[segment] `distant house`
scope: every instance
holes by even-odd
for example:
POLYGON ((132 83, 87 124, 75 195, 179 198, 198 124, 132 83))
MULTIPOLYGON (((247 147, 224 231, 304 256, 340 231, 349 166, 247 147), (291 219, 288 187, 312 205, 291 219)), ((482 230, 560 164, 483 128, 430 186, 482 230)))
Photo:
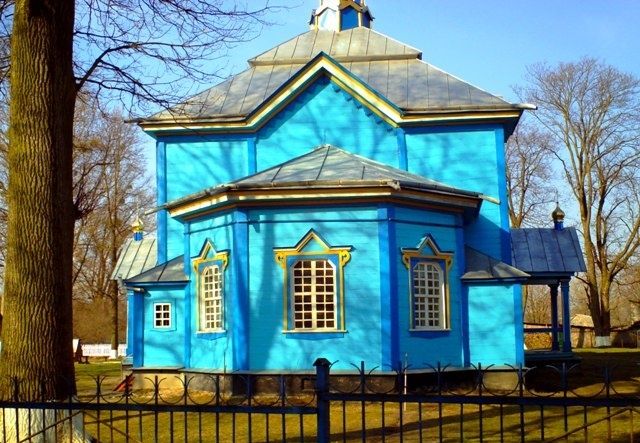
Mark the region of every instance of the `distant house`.
POLYGON ((318 356, 336 362, 334 368, 347 371, 361 361, 386 372, 407 361, 415 370, 439 363, 465 368, 473 363, 517 365, 524 362, 521 284, 531 281, 552 286, 552 298, 568 297, 568 279, 584 267, 574 229, 563 227, 559 216, 554 229, 510 231, 507 210, 504 145, 527 106, 508 103, 422 60, 422 52, 371 29, 372 14, 363 1, 323 1, 312 16, 310 30, 250 60, 248 69, 172 109, 147 118, 139 125, 156 140, 158 201, 156 262, 130 272, 147 239, 131 241, 120 257, 121 273, 113 273, 129 291, 128 345, 136 370, 259 371, 308 371, 318 356))

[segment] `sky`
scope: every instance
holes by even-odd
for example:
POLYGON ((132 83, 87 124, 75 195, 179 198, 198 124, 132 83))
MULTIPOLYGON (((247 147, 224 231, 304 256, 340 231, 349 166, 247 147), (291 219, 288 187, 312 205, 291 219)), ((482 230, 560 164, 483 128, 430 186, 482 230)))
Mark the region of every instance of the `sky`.
MULTIPOLYGON (((422 50, 424 60, 480 88, 513 102, 519 101, 511 88, 515 85, 526 83, 526 66, 544 61, 554 66, 559 62, 575 61, 584 56, 594 57, 621 70, 640 77, 640 0, 366 0, 375 18, 373 26, 375 30, 422 50)), ((255 40, 232 49, 223 70, 231 75, 247 68, 246 60, 267 50, 308 30, 308 20, 312 9, 318 6, 319 0, 293 0, 287 2, 291 7, 266 18, 274 23, 265 28, 255 40)), ((153 162, 152 148, 149 148, 149 163, 153 162)))
MULTIPOLYGON (((553 65, 561 61, 574 61, 583 56, 595 57, 624 71, 640 76, 640 0, 410 0, 366 0, 375 18, 373 29, 422 50, 424 60, 476 86, 511 100, 516 99, 511 86, 524 83, 527 65, 539 62, 547 62, 553 65)), ((295 0, 289 3, 300 4, 271 18, 276 24, 265 29, 256 40, 234 50, 228 65, 237 72, 246 68, 246 59, 263 52, 307 30, 311 10, 319 5, 318 0, 295 0)))

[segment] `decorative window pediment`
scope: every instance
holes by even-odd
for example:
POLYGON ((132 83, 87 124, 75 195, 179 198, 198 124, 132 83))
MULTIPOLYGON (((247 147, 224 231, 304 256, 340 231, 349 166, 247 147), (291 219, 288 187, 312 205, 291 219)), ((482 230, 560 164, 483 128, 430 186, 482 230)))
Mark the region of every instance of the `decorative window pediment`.
POLYGON ((449 291, 448 276, 452 261, 453 253, 442 251, 435 240, 431 235, 426 235, 416 248, 402 248, 402 259, 409 272, 410 311, 411 315, 410 324, 411 330, 445 330, 450 327, 449 312, 449 291))
POLYGON ((224 276, 228 263, 228 251, 217 251, 212 241, 207 239, 202 247, 199 256, 193 260, 194 269, 196 276, 197 300, 198 318, 197 316, 198 332, 216 332, 224 330, 225 296, 225 280, 224 276))
POLYGON ((197 257, 193 261, 194 270, 197 272, 199 267, 203 262, 212 261, 220 261, 223 266, 223 271, 225 270, 228 264, 228 256, 229 254, 227 250, 217 251, 213 243, 210 239, 206 239, 197 257))
POLYGON ((351 246, 334 247, 325 242, 314 230, 310 230, 294 247, 274 249, 275 260, 283 269, 283 280, 284 306, 283 323, 285 332, 333 332, 345 330, 344 313, 344 276, 343 269, 350 259, 351 246))
POLYGON ((411 258, 418 257, 425 259, 433 258, 435 260, 443 260, 446 264, 447 268, 449 268, 451 264, 453 253, 441 250, 432 236, 429 234, 422 238, 420 242, 416 248, 402 248, 402 261, 409 270, 411 258))
POLYGON ((330 247, 312 228, 294 247, 288 248, 280 248, 274 249, 275 259, 283 269, 287 267, 287 258, 294 256, 315 255, 324 254, 337 255, 341 266, 344 266, 350 259, 351 246, 330 247))

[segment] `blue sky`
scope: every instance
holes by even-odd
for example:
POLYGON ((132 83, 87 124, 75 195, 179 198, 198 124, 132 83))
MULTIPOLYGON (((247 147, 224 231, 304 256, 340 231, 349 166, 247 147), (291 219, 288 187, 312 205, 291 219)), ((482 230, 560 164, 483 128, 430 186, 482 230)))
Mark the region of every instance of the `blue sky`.
MULTIPOLYGON (((476 86, 512 101, 518 101, 511 89, 513 85, 525 83, 526 66, 538 62, 557 63, 561 61, 574 61, 583 56, 596 57, 624 71, 640 77, 640 0, 468 0, 367 0, 375 18, 374 29, 423 51, 424 60, 476 86)), ((307 30, 310 11, 318 5, 318 0, 293 0, 291 8, 268 18, 276 24, 262 30, 261 34, 256 40, 236 47, 230 53, 225 70, 229 75, 246 69, 246 60, 307 30)))
MULTIPOLYGON (((640 76, 640 0, 456 0, 367 0, 375 18, 374 29, 423 51, 423 59, 483 89, 515 101, 512 85, 524 83, 525 67, 533 63, 546 61, 552 64, 562 61, 572 61, 584 56, 596 57, 624 71, 640 76)), ((246 60, 306 30, 311 9, 318 6, 318 0, 299 0, 291 2, 300 5, 271 18, 278 23, 264 30, 259 38, 234 50, 228 65, 231 71, 237 72, 246 68, 246 60)))

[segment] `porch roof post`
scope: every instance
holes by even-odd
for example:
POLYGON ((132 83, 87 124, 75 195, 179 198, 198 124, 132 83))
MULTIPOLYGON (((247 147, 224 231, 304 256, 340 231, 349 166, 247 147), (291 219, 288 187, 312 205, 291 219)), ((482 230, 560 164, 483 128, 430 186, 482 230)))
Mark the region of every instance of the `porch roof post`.
POLYGON ((550 290, 551 306, 551 312, 552 334, 552 351, 559 351, 558 326, 558 284, 553 284, 549 286, 550 290))
POLYGON ((569 280, 565 280, 561 282, 562 302, 562 310, 563 332, 563 352, 572 352, 571 339, 570 309, 569 284, 569 280))

